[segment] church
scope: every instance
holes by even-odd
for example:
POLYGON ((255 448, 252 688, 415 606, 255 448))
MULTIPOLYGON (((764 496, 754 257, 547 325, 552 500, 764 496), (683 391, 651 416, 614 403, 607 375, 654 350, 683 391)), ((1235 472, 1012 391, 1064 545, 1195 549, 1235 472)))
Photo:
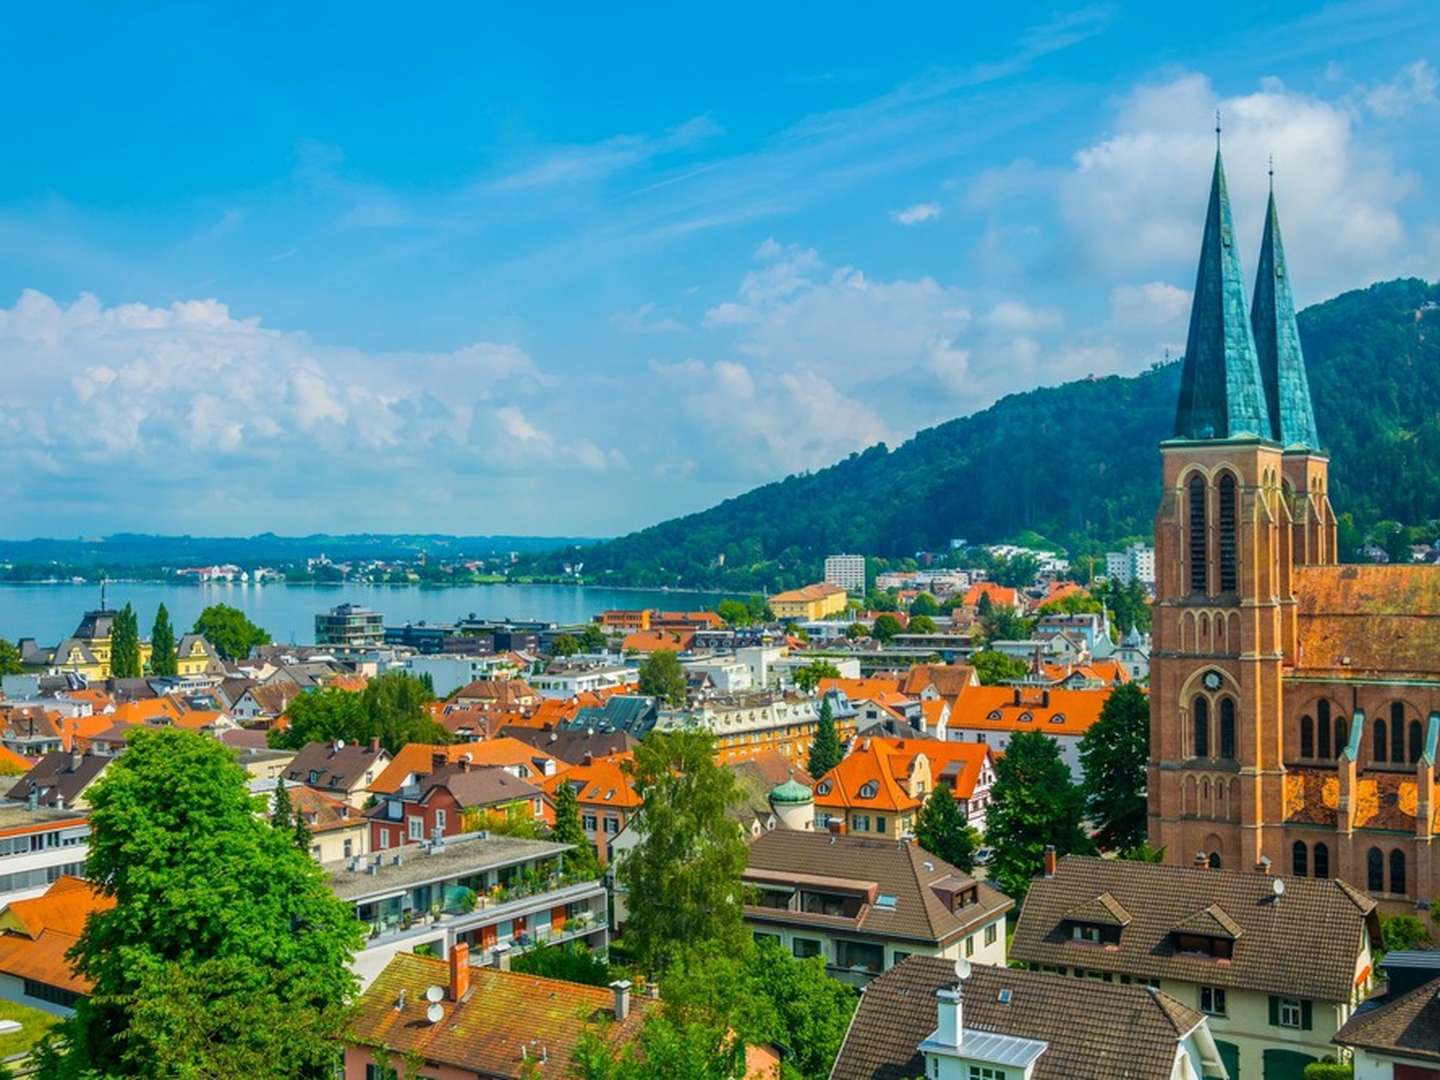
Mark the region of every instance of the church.
POLYGON ((1272 185, 1253 293, 1247 302, 1222 160, 1217 149, 1194 294, 1173 436, 1161 443, 1163 489, 1155 527, 1157 582, 1151 664, 1151 743, 1148 776, 1149 840, 1173 863, 1343 879, 1397 912, 1427 905, 1440 887, 1436 837, 1436 761, 1440 724, 1440 569, 1425 565, 1339 565, 1335 513, 1328 494, 1328 458, 1317 433, 1272 185))

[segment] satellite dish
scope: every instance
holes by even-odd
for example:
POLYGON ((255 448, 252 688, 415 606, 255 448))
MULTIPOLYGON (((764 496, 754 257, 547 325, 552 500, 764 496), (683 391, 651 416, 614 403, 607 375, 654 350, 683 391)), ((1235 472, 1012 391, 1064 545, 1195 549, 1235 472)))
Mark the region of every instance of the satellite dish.
POLYGON ((431 1003, 436 1003, 443 1000, 445 993, 445 987, 440 985, 431 985, 425 993, 425 999, 431 1003))
POLYGON ((444 1013, 443 1006, 438 1003, 431 1003, 427 1009, 426 1016, 429 1023, 434 1024, 438 1023, 443 1017, 444 1013))
POLYGON ((1282 879, 1276 878, 1272 884, 1272 891, 1275 897, 1279 897, 1283 895, 1285 891, 1285 884, 1282 879))
POLYGON ((958 979, 963 981, 969 978, 970 974, 970 962, 966 959, 962 957, 956 960, 955 965, 955 973, 958 979))

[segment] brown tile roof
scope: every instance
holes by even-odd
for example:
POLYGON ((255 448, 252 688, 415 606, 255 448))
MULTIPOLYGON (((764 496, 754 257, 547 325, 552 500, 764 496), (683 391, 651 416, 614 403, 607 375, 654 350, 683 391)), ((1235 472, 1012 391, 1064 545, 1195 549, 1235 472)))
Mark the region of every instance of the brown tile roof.
POLYGON ((1366 1049, 1422 1061, 1440 1062, 1440 979, 1435 979, 1402 996, 1356 1012, 1337 1032, 1333 1041, 1343 1046, 1366 1049))
POLYGON ((1131 918, 1129 914, 1110 893, 1105 892, 1089 900, 1082 901, 1064 913, 1064 918, 1089 924, 1110 926, 1122 928, 1130 924, 1131 918))
POLYGON ((383 794, 398 790, 410 775, 428 775, 434 770, 436 756, 443 756, 447 764, 455 764, 467 758, 473 766, 501 766, 522 768, 529 779, 537 780, 545 775, 547 767, 553 770, 564 766, 554 755, 514 738, 501 737, 477 742, 446 744, 430 744, 412 743, 401 748, 370 786, 370 790, 383 794))
POLYGON ((420 801, 426 801, 433 790, 446 789, 462 809, 491 806, 534 798, 542 794, 540 787, 517 778, 502 768, 495 766, 469 768, 463 764, 443 767, 430 775, 421 786, 420 801))
POLYGON ((1362 932, 1379 941, 1375 902, 1336 879, 1284 878, 1285 892, 1278 900, 1272 889, 1277 878, 1259 873, 1188 868, 1068 855, 1060 860, 1055 877, 1032 880, 1012 941, 1010 956, 1025 963, 1087 968, 1144 978, 1163 978, 1272 993, 1290 993, 1325 1001, 1348 1001, 1354 987, 1362 932), (1066 913, 1106 892, 1132 917, 1115 945, 1073 940, 1066 913), (1203 934, 1222 934, 1235 940, 1230 960, 1176 951, 1173 934, 1180 929, 1203 934))
POLYGON ((1296 668, 1349 674, 1382 673, 1440 677, 1440 567, 1424 565, 1338 565, 1295 568, 1294 581, 1299 627, 1296 668))
POLYGON ((287 790, 294 812, 302 815, 310 832, 321 833, 351 828, 364 823, 364 817, 346 802, 304 785, 287 786, 287 790))
MULTIPOLYGON (((1200 1014, 1163 994, 1141 986, 1128 986, 976 964, 961 986, 964 1027, 1048 1042, 1049 1046, 1034 1064, 1033 1080, 1078 1080, 1083 1077, 1110 1080, 1170 1080, 1181 1040, 1204 1020, 1200 1014)), ((831 1080, 902 1080, 925 1075, 925 1062, 917 1048, 937 1027, 936 990, 957 985, 954 960, 914 955, 868 984, 831 1074, 831 1080)))
POLYGON ((443 1020, 433 1025, 426 1021, 426 989, 449 984, 448 962, 404 953, 396 956, 359 999, 352 1027, 352 1044, 387 1047, 397 1057, 414 1053, 427 1062, 447 1065, 488 1077, 520 1078, 529 1067, 535 1076, 556 1080, 569 1076, 575 1047, 592 1024, 610 1041, 634 1038, 652 1002, 632 993, 630 1014, 620 1023, 605 1023, 614 1015, 612 990, 484 967, 470 967, 470 991, 458 1002, 442 1000, 443 1020), (396 1007, 403 990, 406 999, 403 1008, 396 1007), (520 1047, 526 1047, 528 1061, 521 1058, 520 1047))
POLYGON ((906 674, 899 688, 902 693, 915 698, 932 685, 941 697, 952 697, 962 692, 965 687, 978 684, 975 669, 968 665, 925 664, 912 666, 906 674))
POLYGON ((382 748, 376 749, 370 745, 321 742, 308 743, 295 755, 284 774, 287 783, 309 784, 322 789, 350 791, 362 785, 367 770, 375 769, 377 776, 389 761, 389 753, 382 748), (313 783, 308 776, 313 770, 317 775, 313 783))
POLYGON ((26 801, 33 785, 38 791, 39 806, 55 806, 57 797, 63 798, 65 806, 73 807, 113 759, 109 757, 90 754, 77 755, 67 751, 55 751, 42 756, 34 767, 11 787, 6 797, 11 800, 26 801))
POLYGON ((638 740, 627 732, 601 732, 586 730, 551 730, 511 725, 503 728, 498 737, 517 740, 558 759, 558 769, 582 763, 586 754, 590 754, 592 758, 631 752, 638 744, 638 740))
MULTIPOLYGON (((937 943, 946 942, 1013 908, 1015 902, 985 882, 978 883, 957 868, 913 843, 777 829, 757 839, 749 848, 746 875, 752 878, 798 875, 873 885, 873 894, 895 897, 894 909, 883 909, 870 903, 863 905, 853 924, 856 930, 875 935, 937 943), (942 897, 942 892, 960 892, 972 886, 977 887, 977 903, 951 911, 942 897)), ((747 906, 746 913, 751 919, 775 919, 785 922, 812 918, 806 914, 747 906)))

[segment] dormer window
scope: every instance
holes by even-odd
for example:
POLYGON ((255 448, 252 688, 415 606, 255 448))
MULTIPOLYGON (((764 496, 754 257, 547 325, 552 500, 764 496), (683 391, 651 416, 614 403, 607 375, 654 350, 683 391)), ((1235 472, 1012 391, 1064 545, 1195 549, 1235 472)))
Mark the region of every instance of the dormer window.
POLYGON ((816 787, 815 791, 817 795, 826 796, 830 794, 832 786, 830 781, 823 779, 816 787))
POLYGON ((1026 723, 1033 721, 1034 718, 1033 713, 1027 710, 1027 711, 1021 713, 1018 718, 1019 722, 1026 723))
POLYGON ((998 710, 993 710, 987 714, 987 719, 991 721, 998 721, 1002 719, 1002 713, 998 710))
POLYGON ((1066 720, 1065 714, 1062 712, 1050 715, 1049 722, 1053 724, 1063 724, 1066 720))
POLYGON ((878 793, 878 784, 874 781, 870 781, 861 786, 859 793, 859 797, 863 799, 871 799, 876 797, 878 793))
POLYGON ((1097 926, 1075 923, 1072 927, 1072 936, 1073 940, 1097 943, 1102 942, 1102 935, 1101 928, 1097 926))

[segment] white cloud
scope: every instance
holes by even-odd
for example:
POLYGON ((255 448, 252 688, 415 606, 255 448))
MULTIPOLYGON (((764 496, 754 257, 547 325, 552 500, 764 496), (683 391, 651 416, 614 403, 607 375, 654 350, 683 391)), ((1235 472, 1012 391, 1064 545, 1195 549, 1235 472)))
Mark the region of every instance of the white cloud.
POLYGON ((1191 73, 1160 84, 1142 85, 1118 102, 1111 135, 1080 149, 1060 187, 1061 213, 1087 270, 1123 280, 1138 273, 1183 275, 1186 265, 1193 269, 1214 148, 1214 109, 1221 110, 1227 175, 1233 210, 1247 263, 1257 255, 1266 195, 1268 157, 1275 161, 1277 198, 1289 256, 1302 302, 1347 287, 1362 285, 1392 269, 1407 240, 1397 206, 1413 189, 1413 180, 1397 171, 1382 150, 1362 140, 1353 113, 1341 105, 1290 90, 1270 79, 1255 93, 1220 99, 1205 76, 1191 73))
POLYGON ((1440 77, 1426 60, 1418 60, 1404 67, 1392 80, 1371 87, 1364 95, 1364 101, 1368 108, 1378 115, 1387 118, 1396 118, 1404 115, 1415 108, 1440 103, 1437 91, 1440 87, 1440 77))
POLYGON ((906 226, 922 223, 939 217, 942 211, 940 205, 935 202, 926 202, 913 205, 898 211, 892 211, 890 216, 897 223, 906 226))

